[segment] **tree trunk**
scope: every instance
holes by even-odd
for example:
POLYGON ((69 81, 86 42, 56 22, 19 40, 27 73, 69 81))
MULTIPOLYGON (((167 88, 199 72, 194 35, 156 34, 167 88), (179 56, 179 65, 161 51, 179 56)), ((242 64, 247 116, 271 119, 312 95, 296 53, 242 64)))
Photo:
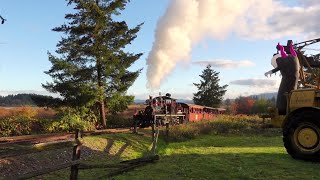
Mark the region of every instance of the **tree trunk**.
POLYGON ((104 98, 105 100, 104 92, 103 81, 101 73, 102 73, 102 69, 101 66, 100 61, 97 57, 97 65, 96 63, 97 69, 97 78, 98 84, 99 98, 98 102, 99 106, 100 116, 100 122, 103 127, 103 129, 106 129, 106 124, 105 109, 104 98))
POLYGON ((99 102, 99 106, 100 116, 100 122, 104 129, 106 129, 106 121, 105 114, 104 101, 103 100, 99 102))
MULTIPOLYGON (((98 88, 99 92, 99 104, 100 118, 100 122, 103 127, 103 129, 106 129, 106 124, 105 107, 104 101, 105 99, 103 82, 102 73, 103 70, 101 66, 101 62, 100 57, 97 57, 97 65, 96 63, 97 71, 98 88)), ((93 36, 96 42, 98 40, 95 38, 99 37, 99 35, 95 36, 94 34, 93 36)), ((96 0, 96 5, 99 6, 99 0, 96 0)), ((97 49, 98 53, 100 51, 99 48, 97 49)))

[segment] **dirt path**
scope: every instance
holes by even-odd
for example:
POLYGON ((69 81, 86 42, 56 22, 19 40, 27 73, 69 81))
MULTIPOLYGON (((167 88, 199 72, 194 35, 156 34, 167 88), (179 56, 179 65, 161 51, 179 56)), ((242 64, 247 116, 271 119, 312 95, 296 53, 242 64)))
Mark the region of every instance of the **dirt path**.
MULTIPOLYGON (((52 134, 30 135, 20 136, 4 137, 0 137, 0 147, 13 145, 14 144, 34 144, 51 142, 58 141, 69 140, 74 138, 75 137, 74 133, 54 133, 52 134)), ((83 136, 95 135, 113 133, 129 132, 131 130, 128 128, 120 128, 118 129, 114 129, 98 130, 94 131, 82 132, 83 136)))
MULTIPOLYGON (((39 170, 44 167, 50 167, 58 164, 70 162, 71 160, 73 146, 63 146, 59 148, 54 148, 47 150, 41 150, 37 152, 23 152, 8 156, 0 157, 0 179, 5 179, 11 176, 15 176, 23 174, 27 172, 35 171, 39 170)), ((28 146, 33 146, 39 143, 46 143, 48 144, 63 141, 73 140, 75 135, 71 133, 60 133, 58 134, 30 135, 28 136, 4 137, 0 138, 0 152, 9 149, 15 150, 15 146, 19 145, 28 146)), ((100 130, 89 132, 84 132, 83 136, 95 135, 113 133, 119 133, 128 132, 131 130, 128 128, 126 129, 114 129, 100 130)), ((81 159, 85 160, 89 158, 94 154, 99 153, 89 148, 83 147, 81 150, 81 159)))

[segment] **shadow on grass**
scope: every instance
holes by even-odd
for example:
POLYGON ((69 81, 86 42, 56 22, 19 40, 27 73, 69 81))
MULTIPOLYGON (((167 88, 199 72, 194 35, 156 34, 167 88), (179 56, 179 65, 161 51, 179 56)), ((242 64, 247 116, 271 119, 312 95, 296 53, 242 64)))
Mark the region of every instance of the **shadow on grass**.
POLYGON ((147 166, 114 178, 116 179, 302 179, 314 179, 320 177, 320 164, 296 160, 291 158, 288 154, 266 153, 216 153, 207 155, 199 154, 176 154, 168 156, 162 156, 159 162, 147 166))
MULTIPOLYGON (((151 142, 151 139, 146 137, 137 136, 133 134, 125 133, 121 134, 107 134, 94 137, 97 139, 84 139, 84 141, 90 141, 89 145, 85 142, 81 149, 81 155, 80 159, 85 161, 89 163, 114 163, 131 158, 131 155, 135 158, 134 156, 143 155, 149 153, 148 146, 151 142)), ((64 147, 54 149, 46 150, 40 152, 27 154, 19 156, 14 156, 6 158, 0 158, 0 178, 10 177, 10 175, 15 174, 23 174, 34 171, 41 170, 42 167, 48 167, 67 162, 71 161, 72 157, 72 145, 64 147)), ((68 177, 69 173, 69 169, 66 169, 62 172, 68 177)), ((61 172, 57 173, 53 173, 54 175, 61 174, 61 172)))
POLYGON ((107 141, 107 144, 105 148, 104 147, 104 152, 107 152, 109 154, 111 149, 114 144, 114 140, 112 139, 111 139, 107 141))
MULTIPOLYGON (((125 143, 122 148, 118 149, 123 152, 128 146, 130 146, 135 149, 139 150, 143 152, 148 151, 149 146, 151 143, 151 137, 146 136, 142 136, 131 133, 120 133, 118 134, 111 134, 100 136, 100 138, 105 139, 109 142, 108 143, 105 148, 106 153, 107 152, 110 152, 111 147, 114 145, 115 141, 125 143)), ((121 153, 116 153, 119 155, 121 155, 121 153)))

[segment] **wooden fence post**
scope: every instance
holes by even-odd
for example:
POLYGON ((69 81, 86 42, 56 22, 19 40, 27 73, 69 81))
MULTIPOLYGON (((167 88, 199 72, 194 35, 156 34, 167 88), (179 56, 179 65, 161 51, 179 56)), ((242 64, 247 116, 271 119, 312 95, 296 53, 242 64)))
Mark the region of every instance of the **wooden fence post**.
POLYGON ((169 123, 166 123, 166 127, 165 136, 167 138, 165 138, 167 142, 169 138, 169 123))
MULTIPOLYGON (((80 133, 79 129, 77 129, 75 133, 75 140, 77 144, 73 147, 73 150, 72 161, 75 161, 80 159, 81 149, 80 151, 81 143, 79 139, 78 140, 80 133)), ((79 164, 74 164, 76 165, 72 165, 71 167, 70 180, 77 180, 78 178, 78 168, 79 164)))
POLYGON ((134 126, 133 133, 138 134, 137 127, 137 120, 134 119, 134 126))
POLYGON ((152 149, 151 150, 153 154, 155 154, 156 144, 156 120, 155 120, 152 125, 152 149))

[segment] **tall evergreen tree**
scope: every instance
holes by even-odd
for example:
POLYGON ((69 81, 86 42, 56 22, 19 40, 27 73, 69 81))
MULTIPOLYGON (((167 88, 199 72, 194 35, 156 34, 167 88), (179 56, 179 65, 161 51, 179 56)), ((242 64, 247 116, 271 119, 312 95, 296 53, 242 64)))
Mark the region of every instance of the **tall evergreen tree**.
POLYGON ((211 65, 209 65, 203 70, 201 75, 199 75, 201 78, 200 83, 192 83, 198 88, 198 92, 194 94, 193 100, 195 104, 206 106, 214 107, 218 107, 220 104, 226 91, 227 85, 220 86, 219 83, 220 79, 219 78, 219 72, 214 71, 211 67, 211 65))
POLYGON ((112 99, 113 96, 118 97, 123 96, 142 70, 132 71, 127 70, 135 61, 139 59, 142 53, 135 54, 124 51, 125 46, 131 43, 137 37, 136 33, 141 29, 142 23, 133 28, 129 28, 125 21, 117 21, 113 20, 114 17, 120 15, 120 11, 124 9, 129 0, 67 0, 69 5, 74 5, 74 13, 66 14, 65 17, 69 22, 53 29, 53 31, 66 34, 57 45, 56 53, 60 55, 59 57, 48 52, 49 60, 52 64, 51 70, 44 72, 53 78, 53 82, 44 84, 43 87, 52 92, 59 93, 64 99, 64 103, 76 108, 81 107, 93 107, 96 103, 99 108, 99 113, 101 125, 106 128, 105 109, 105 104, 107 99, 112 99))

